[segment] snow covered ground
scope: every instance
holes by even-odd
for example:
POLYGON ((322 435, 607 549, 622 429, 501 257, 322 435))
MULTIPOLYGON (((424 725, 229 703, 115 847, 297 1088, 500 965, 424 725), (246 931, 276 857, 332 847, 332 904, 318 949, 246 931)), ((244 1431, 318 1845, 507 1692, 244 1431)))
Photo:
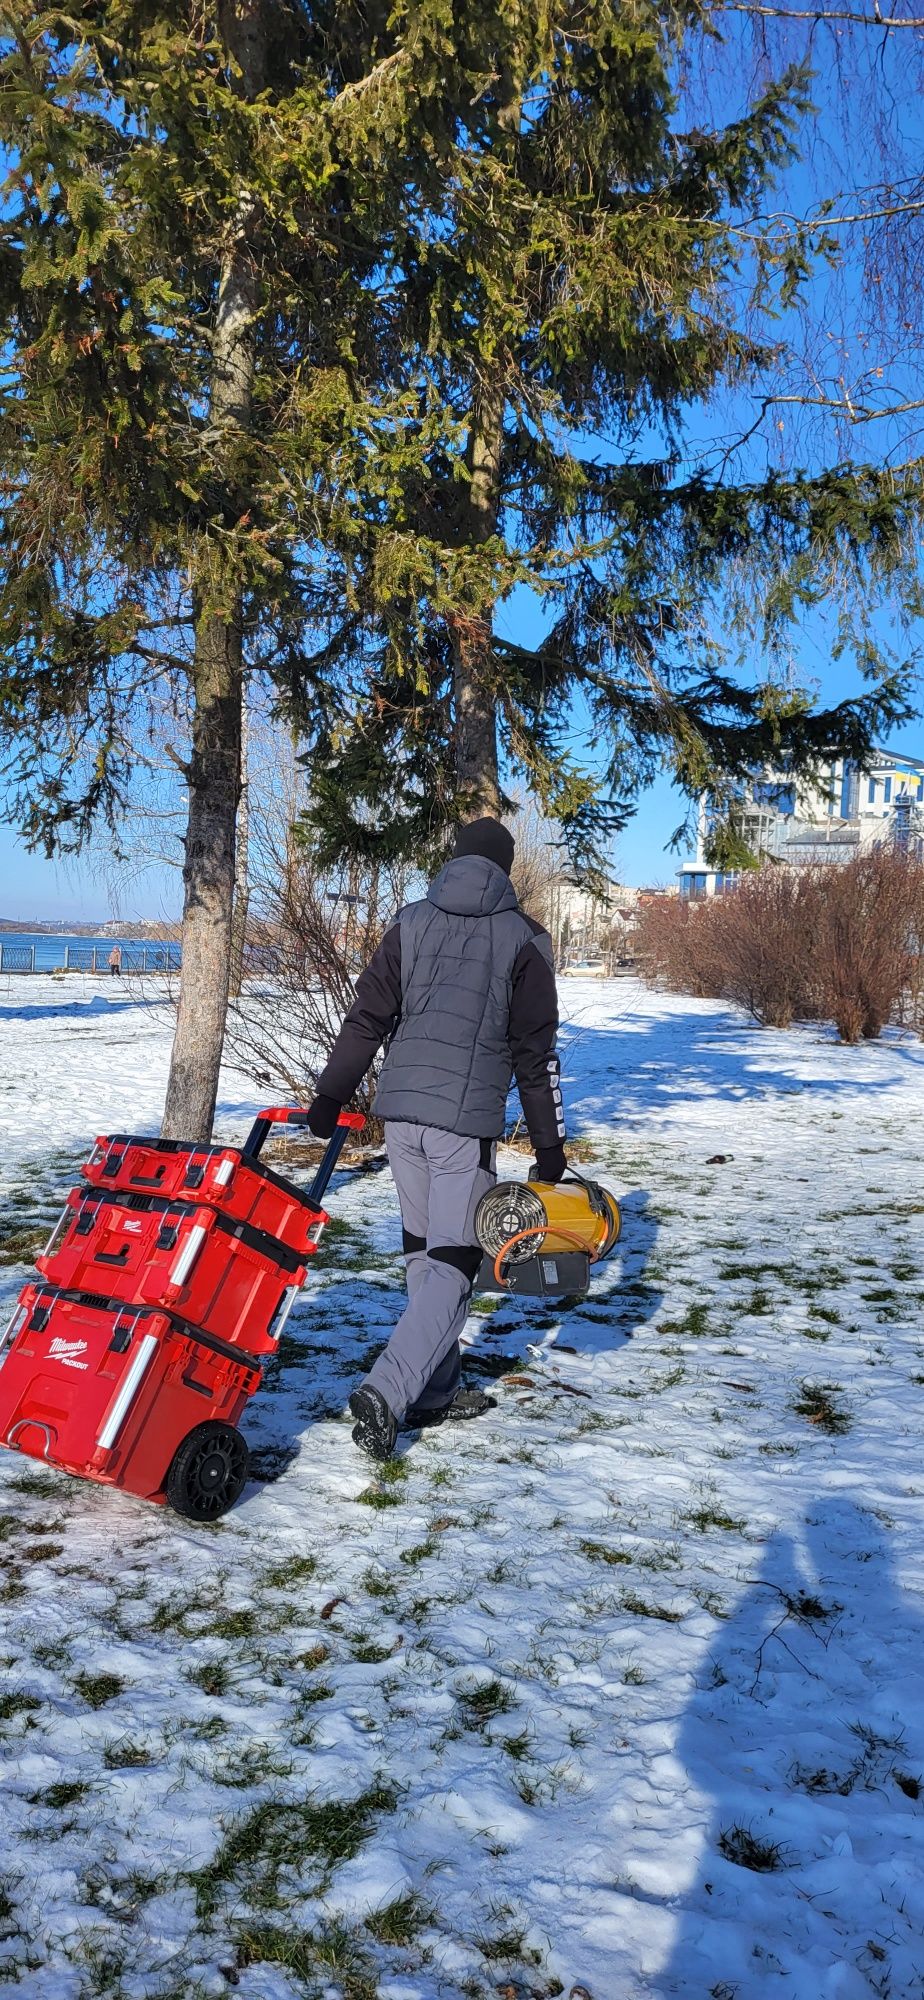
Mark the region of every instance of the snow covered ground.
MULTIPOLYGON (((496 1384, 497 1410, 479 1424, 408 1440, 380 1479, 351 1446, 344 1397, 400 1308, 399 1230, 388 1173, 340 1174, 329 1199, 339 1221, 246 1424, 258 1473, 235 1512, 208 1530, 0 1452, 0 1974, 27 2000, 328 1996, 327 2000, 585 1999, 898 2000, 924 1993, 924 1457, 922 1451, 924 1212, 920 1159, 924 1049, 905 1038, 845 1051, 819 1029, 764 1033, 719 1006, 648 995, 633 983, 563 983, 564 1063, 572 1126, 625 1204, 624 1243, 582 1307, 567 1314, 505 1304, 472 1316, 469 1369, 496 1384)), ((166 1077, 168 1023, 129 993, 34 979, 0 992, 3 1306, 87 1143, 99 1130, 155 1127, 166 1077)), ((238 1137, 258 1100, 244 1077, 227 1077, 218 1131, 238 1137)))

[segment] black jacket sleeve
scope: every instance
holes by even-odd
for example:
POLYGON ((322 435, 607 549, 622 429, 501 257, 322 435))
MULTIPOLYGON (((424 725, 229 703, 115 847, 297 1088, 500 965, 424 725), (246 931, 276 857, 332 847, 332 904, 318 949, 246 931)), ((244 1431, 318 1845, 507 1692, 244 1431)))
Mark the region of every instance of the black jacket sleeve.
POLYGON ((533 938, 522 947, 513 969, 509 1032, 515 1075, 523 1111, 533 1148, 556 1146, 565 1140, 565 1124, 562 1101, 559 1060, 555 1048, 558 1020, 558 1004, 550 938, 538 925, 533 938))
POLYGON ((326 1066, 318 1079, 317 1091, 341 1104, 349 1101, 382 1044, 393 1031, 400 1014, 401 1002, 401 955, 400 926, 395 922, 387 932, 358 980, 354 1000, 345 1017, 326 1066))

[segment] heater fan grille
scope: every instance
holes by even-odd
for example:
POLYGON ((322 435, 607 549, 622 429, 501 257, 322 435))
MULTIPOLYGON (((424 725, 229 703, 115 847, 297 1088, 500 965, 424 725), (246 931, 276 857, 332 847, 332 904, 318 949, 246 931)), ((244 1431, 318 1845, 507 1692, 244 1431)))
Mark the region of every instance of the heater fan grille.
MULTIPOLYGON (((527 1230, 544 1230, 548 1224, 547 1211, 539 1195, 525 1182, 501 1183, 483 1196, 477 1207, 474 1220, 475 1233, 480 1244, 490 1257, 495 1258, 510 1239, 527 1230)), ((542 1242, 541 1236, 533 1235, 513 1245, 509 1253, 510 1263, 524 1262, 535 1255, 542 1242)))

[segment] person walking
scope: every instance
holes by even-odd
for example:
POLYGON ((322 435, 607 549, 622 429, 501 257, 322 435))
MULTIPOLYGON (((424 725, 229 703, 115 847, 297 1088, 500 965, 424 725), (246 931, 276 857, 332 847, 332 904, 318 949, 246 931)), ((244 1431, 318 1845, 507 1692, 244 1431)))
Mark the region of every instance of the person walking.
POLYGON ((121 975, 122 965, 122 953, 120 945, 114 945, 110 952, 108 959, 109 968, 111 977, 117 977, 121 975))
POLYGON ((551 941, 545 929, 521 910, 510 877, 515 851, 513 836, 499 821, 483 817, 459 829, 452 856, 421 899, 402 908, 358 980, 355 996, 320 1078, 307 1120, 316 1137, 327 1138, 383 1043, 387 1044, 373 1109, 384 1122, 387 1152, 401 1207, 408 1302, 383 1353, 349 1399, 354 1442, 376 1460, 392 1455, 399 1428, 472 1418, 494 1405, 480 1390, 462 1390, 460 1338, 482 1254, 474 1233, 474 1214, 481 1196, 495 1184, 496 1143, 503 1133, 507 1095, 514 1075, 541 1179, 555 1183, 566 1173, 565 1128, 556 1041, 558 1009, 551 941))

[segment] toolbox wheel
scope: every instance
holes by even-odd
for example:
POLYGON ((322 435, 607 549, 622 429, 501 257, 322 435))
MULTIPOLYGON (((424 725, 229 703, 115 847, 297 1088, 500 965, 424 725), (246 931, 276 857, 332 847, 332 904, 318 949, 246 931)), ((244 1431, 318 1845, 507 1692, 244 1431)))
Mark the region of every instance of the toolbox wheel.
POLYGON ((219 1518, 234 1504, 244 1487, 249 1467, 249 1451, 241 1435, 233 1426, 217 1421, 208 1421, 196 1427, 181 1443, 169 1468, 165 1488, 167 1502, 180 1515, 194 1520, 209 1521, 219 1518))

